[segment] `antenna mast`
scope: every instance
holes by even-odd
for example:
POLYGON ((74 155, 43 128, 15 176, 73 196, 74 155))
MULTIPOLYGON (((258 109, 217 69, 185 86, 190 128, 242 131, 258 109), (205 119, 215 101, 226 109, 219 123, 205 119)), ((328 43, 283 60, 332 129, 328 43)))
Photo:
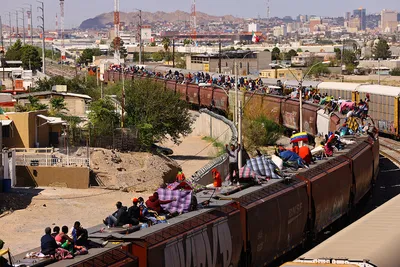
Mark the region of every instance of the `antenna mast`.
POLYGON ((191 8, 190 24, 191 32, 191 38, 194 44, 195 42, 196 44, 197 34, 197 27, 196 10, 196 0, 193 0, 191 8))
POLYGON ((120 37, 119 39, 120 33, 120 21, 119 4, 119 0, 114 0, 114 32, 115 30, 114 46, 115 53, 114 54, 114 58, 119 60, 120 58, 120 37))
POLYGON ((63 62, 66 58, 65 50, 64 33, 64 0, 60 0, 60 12, 61 14, 60 19, 61 37, 61 48, 62 46, 61 53, 61 59, 63 62))

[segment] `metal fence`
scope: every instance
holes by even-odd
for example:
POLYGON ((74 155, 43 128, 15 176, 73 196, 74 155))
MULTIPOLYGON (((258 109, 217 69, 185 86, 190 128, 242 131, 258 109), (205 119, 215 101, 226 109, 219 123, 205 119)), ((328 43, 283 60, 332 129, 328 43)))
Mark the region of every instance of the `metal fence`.
POLYGON ((64 167, 89 167, 90 163, 89 158, 83 158, 64 156, 66 157, 57 157, 54 155, 49 154, 41 155, 36 154, 30 155, 25 154, 21 155, 16 155, 16 166, 41 166, 64 167))

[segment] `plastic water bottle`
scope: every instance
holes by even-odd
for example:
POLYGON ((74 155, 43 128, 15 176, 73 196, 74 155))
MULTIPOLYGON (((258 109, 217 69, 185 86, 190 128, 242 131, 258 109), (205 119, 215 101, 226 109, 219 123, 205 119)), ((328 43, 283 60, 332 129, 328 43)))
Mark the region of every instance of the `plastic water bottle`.
POLYGON ((148 228, 148 224, 147 223, 143 223, 141 226, 141 230, 142 229, 148 228))

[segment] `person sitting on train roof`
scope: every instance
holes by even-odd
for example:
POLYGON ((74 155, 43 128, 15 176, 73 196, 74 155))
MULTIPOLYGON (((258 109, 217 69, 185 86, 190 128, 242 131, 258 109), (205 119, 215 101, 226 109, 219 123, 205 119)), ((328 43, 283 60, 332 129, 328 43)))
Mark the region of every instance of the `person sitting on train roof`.
POLYGON ((60 232, 60 227, 59 226, 55 226, 53 229, 53 233, 51 234, 54 239, 60 232))
POLYGON ((133 225, 137 225, 139 224, 140 214, 140 208, 138 205, 139 201, 137 198, 133 198, 132 201, 133 204, 128 210, 129 223, 133 225))
POLYGON ((298 156, 299 154, 299 150, 300 150, 298 142, 294 142, 292 145, 292 147, 291 151, 297 154, 298 156))
POLYGON ((103 221, 104 224, 109 227, 113 227, 122 226, 127 223, 128 219, 127 208, 126 206, 122 206, 122 204, 119 200, 116 204, 117 210, 111 215, 110 215, 105 219, 103 221))
POLYGON ((159 197, 158 192, 156 192, 151 196, 150 196, 146 203, 147 208, 152 210, 155 211, 160 214, 166 212, 162 209, 161 205, 164 204, 168 204, 172 202, 176 201, 176 197, 171 200, 160 200, 159 197))
POLYGON ((288 150, 286 150, 283 146, 279 146, 277 152, 279 157, 286 163, 291 166, 295 167, 299 167, 301 168, 306 167, 306 165, 303 159, 297 154, 292 151, 288 150))
POLYGON ((68 236, 68 228, 67 226, 63 226, 61 229, 61 232, 55 237, 55 241, 59 244, 61 245, 67 241, 71 242, 72 244, 73 240, 72 238, 68 236))
POLYGON ((309 165, 314 162, 311 152, 310 148, 306 145, 299 148, 299 152, 298 154, 304 161, 307 165, 309 165))
POLYGON ((41 253, 47 256, 48 255, 54 255, 58 246, 55 240, 51 235, 51 229, 50 227, 46 227, 45 230, 45 235, 42 236, 41 241, 41 253))
POLYGON ((87 246, 88 242, 88 231, 82 227, 79 221, 76 221, 74 224, 72 234, 74 242, 75 245, 80 246, 87 246))

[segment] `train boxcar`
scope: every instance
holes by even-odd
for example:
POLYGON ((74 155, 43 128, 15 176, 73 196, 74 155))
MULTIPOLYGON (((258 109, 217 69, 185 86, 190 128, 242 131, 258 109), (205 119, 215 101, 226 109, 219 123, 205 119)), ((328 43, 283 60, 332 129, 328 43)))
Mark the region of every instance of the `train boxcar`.
POLYGON ((186 101, 187 101, 187 84, 177 83, 176 86, 176 92, 180 95, 180 99, 186 101))
POLYGON ((288 98, 283 101, 281 105, 282 109, 281 108, 282 125, 290 129, 297 130, 299 130, 299 124, 300 116, 299 109, 300 111, 299 105, 299 101, 298 101, 288 98))
POLYGON ((385 86, 375 85, 363 85, 357 88, 356 101, 363 100, 369 95, 369 114, 374 120, 379 131, 383 133, 389 134, 395 136, 399 136, 399 105, 400 87, 385 86))
POLYGON ((316 247, 302 255, 297 260, 281 265, 287 267, 295 267, 300 266, 304 267, 331 266, 386 267, 400 266, 400 254, 398 250, 400 243, 400 196, 396 196, 381 206, 325 241, 316 247))
POLYGON ((212 86, 201 86, 199 92, 200 102, 200 106, 203 107, 211 107, 213 103, 213 91, 214 91, 212 86))
POLYGON ((176 93, 176 90, 177 82, 173 80, 167 80, 166 83, 166 89, 176 93))
POLYGON ((198 85, 194 84, 188 84, 187 87, 187 98, 189 103, 195 105, 200 106, 200 89, 198 85))
POLYGON ((132 234, 124 238, 132 240, 132 254, 139 258, 139 267, 156 266, 164 267, 174 266, 179 267, 206 266, 238 266, 242 251, 243 243, 241 230, 240 211, 236 204, 231 201, 217 201, 220 203, 213 203, 220 207, 209 209, 205 209, 185 214, 169 220, 169 225, 158 225, 132 234))
POLYGON ((278 257, 288 252, 296 246, 305 241, 307 229, 308 209, 308 202, 307 187, 306 183, 300 180, 294 178, 286 182, 280 181, 272 181, 267 185, 261 188, 255 187, 244 190, 231 196, 240 203, 241 207, 242 221, 246 255, 245 266, 263 266, 271 262, 278 257))
POLYGON ((309 181, 312 207, 314 216, 313 221, 313 230, 316 234, 334 222, 348 212, 349 206, 351 199, 351 190, 353 185, 352 172, 349 160, 342 157, 337 157, 305 171, 300 172, 297 176, 305 181, 309 181))
POLYGON ((342 97, 340 98, 342 99, 355 101, 355 98, 354 93, 356 90, 361 84, 355 83, 348 83, 328 82, 320 82, 322 83, 318 84, 318 89, 321 94, 326 94, 330 96, 334 96, 336 98, 342 97))
POLYGON ((303 114, 302 118, 303 130, 304 131, 311 135, 315 136, 318 134, 317 123, 317 111, 321 109, 318 105, 307 102, 303 104, 303 114))
POLYGON ((214 88, 213 93, 213 101, 214 107, 218 109, 227 113, 229 109, 229 97, 226 91, 222 88, 214 88))
POLYGON ((353 195, 353 204, 358 204, 367 192, 371 189, 373 182, 374 165, 373 162, 374 158, 373 155, 372 144, 366 142, 362 142, 359 144, 338 154, 342 155, 351 160, 351 165, 353 176, 354 182, 354 186, 352 191, 353 195))

